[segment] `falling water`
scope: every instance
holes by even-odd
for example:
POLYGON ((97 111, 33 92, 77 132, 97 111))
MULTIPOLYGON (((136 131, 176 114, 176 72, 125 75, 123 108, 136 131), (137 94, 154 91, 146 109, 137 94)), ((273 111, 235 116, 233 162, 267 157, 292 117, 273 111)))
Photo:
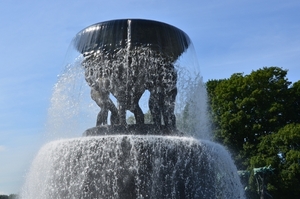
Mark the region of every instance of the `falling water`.
POLYGON ((25 192, 24 198, 123 198, 197 198, 214 199, 218 198, 229 199, 243 198, 243 192, 239 183, 238 175, 231 170, 234 166, 229 155, 222 146, 206 141, 201 141, 193 138, 162 136, 144 136, 118 135, 116 136, 106 136, 79 138, 55 141, 43 146, 33 164, 32 171, 28 177, 28 192, 25 192))
MULTIPOLYGON (((205 89, 194 54, 193 46, 187 35, 180 32, 174 27, 158 22, 149 21, 160 26, 164 31, 158 50, 156 45, 137 45, 136 41, 144 42, 148 31, 143 32, 146 36, 134 35, 140 29, 136 28, 119 28, 127 24, 133 27, 136 22, 141 22, 143 28, 147 28, 144 23, 149 20, 116 20, 111 27, 119 38, 115 41, 109 33, 102 30, 107 26, 106 22, 91 26, 80 32, 73 41, 77 49, 84 49, 85 54, 77 54, 67 66, 54 88, 49 111, 48 133, 52 139, 57 139, 43 146, 37 155, 28 174, 21 195, 23 199, 82 198, 121 198, 153 198, 222 199, 233 199, 244 198, 244 193, 234 164, 228 152, 220 145, 211 141, 207 108, 207 98, 205 89), (126 71, 127 75, 125 81, 117 84, 120 90, 136 89, 137 79, 140 86, 145 82, 150 83, 150 75, 155 73, 156 65, 172 64, 177 73, 177 85, 178 91, 175 103, 175 111, 177 128, 182 132, 182 136, 167 136, 160 135, 156 132, 150 133, 156 135, 131 135, 125 134, 88 137, 78 137, 85 130, 95 125, 95 117, 99 109, 90 98, 90 90, 88 84, 93 84, 98 73, 106 76, 111 74, 116 75, 121 66, 128 67, 128 56, 132 67, 139 66, 138 70, 131 69, 126 71), (174 31, 179 44, 171 46, 175 41, 168 40, 172 31, 174 31), (85 31, 96 31, 102 32, 85 34, 84 40, 78 40, 78 36, 85 31), (104 42, 99 46, 88 49, 96 41, 108 41, 111 45, 104 42), (167 44, 172 48, 163 48, 162 40, 167 44)), ((145 92, 139 102, 144 113, 149 112, 148 103, 149 93, 145 92)), ((116 104, 116 100, 110 95, 112 101, 116 104)))

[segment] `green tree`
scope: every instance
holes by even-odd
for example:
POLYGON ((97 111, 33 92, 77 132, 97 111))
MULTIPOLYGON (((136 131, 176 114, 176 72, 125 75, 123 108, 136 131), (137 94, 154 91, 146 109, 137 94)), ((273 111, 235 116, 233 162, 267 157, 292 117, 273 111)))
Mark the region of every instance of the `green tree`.
POLYGON ((207 89, 212 111, 212 117, 215 124, 215 138, 229 148, 232 153, 238 168, 242 170, 246 169, 249 164, 249 158, 256 154, 256 147, 259 142, 261 137, 273 133, 286 124, 286 118, 288 114, 288 109, 286 109, 287 98, 290 83, 286 77, 287 71, 277 67, 266 67, 253 72, 249 75, 244 75, 240 73, 233 74, 229 79, 219 80, 214 80, 207 82, 207 89))
POLYGON ((10 194, 9 197, 9 199, 18 199, 18 195, 16 194, 10 194))
POLYGON ((222 138, 218 132, 220 132, 221 126, 220 128, 218 120, 221 114, 221 107, 218 107, 218 102, 216 92, 216 88, 222 81, 226 81, 226 79, 222 79, 220 80, 209 80, 206 84, 208 99, 209 102, 208 113, 210 113, 211 121, 213 121, 212 128, 215 133, 214 134, 214 139, 219 142, 223 143, 222 138))
POLYGON ((289 96, 289 113, 290 111, 289 118, 289 123, 300 123, 300 81, 298 81, 294 83, 290 89, 289 96))
POLYGON ((0 199, 17 199, 18 197, 18 195, 16 194, 11 194, 9 195, 0 195, 0 199))
MULTIPOLYGON (((292 199, 299 199, 300 197, 300 132, 300 124, 288 124, 282 128, 276 133, 264 136, 258 146, 257 154, 251 158, 250 164, 252 168, 259 167, 266 165, 271 165, 275 170, 274 175, 270 176, 270 179, 267 186, 268 190, 275 199, 283 199, 287 198, 292 199)), ((253 187, 253 181, 253 177, 251 182, 253 187)))

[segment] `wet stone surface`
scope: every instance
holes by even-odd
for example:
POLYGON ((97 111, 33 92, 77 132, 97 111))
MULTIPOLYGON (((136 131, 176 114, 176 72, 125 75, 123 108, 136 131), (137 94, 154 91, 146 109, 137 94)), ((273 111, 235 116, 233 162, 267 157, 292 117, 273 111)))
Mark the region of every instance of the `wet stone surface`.
POLYGON ((121 125, 116 125, 114 126, 110 125, 98 126, 91 128, 87 129, 83 134, 83 136, 90 136, 111 135, 125 134, 130 135, 166 135, 183 136, 183 133, 176 129, 170 129, 165 127, 164 125, 160 126, 160 128, 153 124, 143 124, 141 125, 135 124, 125 126, 121 125))

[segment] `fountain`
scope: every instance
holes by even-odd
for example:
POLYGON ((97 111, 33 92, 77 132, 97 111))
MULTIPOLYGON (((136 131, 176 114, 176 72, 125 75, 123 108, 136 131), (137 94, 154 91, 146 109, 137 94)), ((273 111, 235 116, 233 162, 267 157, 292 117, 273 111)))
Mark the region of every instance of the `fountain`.
POLYGON ((62 139, 50 142, 41 149, 33 162, 21 195, 23 199, 82 198, 124 198, 128 199, 135 198, 142 199, 146 198, 229 199, 244 198, 244 193, 235 167, 228 152, 220 145, 207 140, 199 139, 194 132, 200 131, 197 114, 205 114, 205 110, 195 98, 200 90, 205 93, 198 73, 186 72, 188 68, 181 65, 180 61, 191 46, 191 41, 185 33, 176 27, 156 21, 136 19, 126 19, 102 22, 85 28, 76 35, 73 41, 74 48, 80 53, 76 60, 90 90, 91 97, 100 108, 96 121, 96 126, 86 130, 81 138, 62 139), (144 114, 145 108, 141 106, 141 99, 148 91, 148 114, 151 114, 152 121, 145 121, 144 114), (133 112, 135 124, 128 124, 126 118, 126 111, 133 112))

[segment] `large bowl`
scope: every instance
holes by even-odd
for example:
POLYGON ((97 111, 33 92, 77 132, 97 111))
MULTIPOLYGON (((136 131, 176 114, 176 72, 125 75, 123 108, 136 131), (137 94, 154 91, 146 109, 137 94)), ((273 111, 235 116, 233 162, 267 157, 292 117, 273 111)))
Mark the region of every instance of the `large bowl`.
POLYGON ((82 54, 97 50, 103 50, 108 52, 112 52, 117 49, 126 48, 130 50, 136 47, 148 47, 169 58, 174 61, 188 48, 191 42, 187 34, 175 27, 168 24, 156 21, 139 19, 121 19, 119 20, 114 20, 102 22, 92 25, 82 30, 75 36, 74 41, 75 48, 82 54))

